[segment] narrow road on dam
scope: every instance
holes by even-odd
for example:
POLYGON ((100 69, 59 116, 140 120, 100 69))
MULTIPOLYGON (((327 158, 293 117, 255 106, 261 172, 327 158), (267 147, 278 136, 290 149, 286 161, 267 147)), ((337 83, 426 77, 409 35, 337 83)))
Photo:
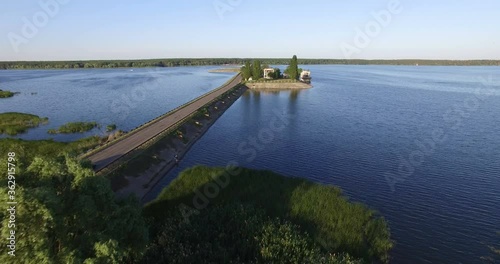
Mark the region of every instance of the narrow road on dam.
POLYGON ((228 83, 202 96, 196 100, 153 122, 153 123, 138 129, 122 139, 87 156, 86 159, 90 160, 94 167, 94 171, 99 171, 105 168, 131 151, 137 148, 164 131, 179 124, 181 122, 186 118, 193 114, 201 108, 229 90, 241 82, 242 80, 241 74, 238 74, 228 83))

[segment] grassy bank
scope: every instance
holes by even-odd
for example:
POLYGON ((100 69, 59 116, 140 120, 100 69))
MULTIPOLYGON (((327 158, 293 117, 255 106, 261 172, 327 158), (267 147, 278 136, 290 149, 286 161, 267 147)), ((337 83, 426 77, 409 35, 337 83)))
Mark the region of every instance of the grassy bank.
POLYGON ((16 135, 25 132, 30 128, 36 127, 40 125, 40 124, 44 124, 48 122, 48 118, 42 118, 36 115, 22 113, 11 112, 7 113, 0 113, 0 134, 16 135))
POLYGON ((60 126, 57 130, 53 129, 51 129, 47 132, 50 134, 55 134, 59 133, 66 134, 77 133, 81 133, 89 131, 93 129, 99 125, 95 122, 71 122, 60 126))
MULTIPOLYGON (((221 168, 210 168, 199 166, 185 171, 164 190, 156 200, 146 206, 145 215, 152 218, 153 223, 163 223, 173 215, 179 214, 181 204, 186 205, 183 210, 184 218, 195 208, 195 203, 203 203, 204 198, 208 207, 237 203, 262 208, 268 217, 283 219, 299 226, 301 231, 309 234, 314 242, 321 247, 322 251, 329 253, 347 253, 357 258, 361 258, 367 261, 381 260, 385 263, 388 259, 388 253, 392 246, 389 230, 385 220, 374 211, 361 204, 349 202, 342 194, 340 189, 335 187, 316 184, 303 179, 285 177, 268 171, 258 171, 243 169, 234 176, 229 176, 228 172, 221 168), (218 194, 209 200, 204 193, 209 188, 214 193, 214 186, 226 186, 218 188, 218 194), (197 194, 193 190, 200 190, 197 194)), ((203 210, 198 210, 198 214, 194 213, 186 217, 190 220, 203 215, 203 210)), ((153 226, 153 232, 158 232, 160 226, 153 226)))
POLYGON ((36 156, 51 157, 56 157, 67 152, 76 155, 80 154, 99 145, 102 141, 102 139, 98 137, 90 137, 71 142, 58 142, 51 140, 39 140, 33 141, 18 139, 0 139, 0 156, 5 157, 8 152, 16 152, 17 156, 30 161, 36 156))

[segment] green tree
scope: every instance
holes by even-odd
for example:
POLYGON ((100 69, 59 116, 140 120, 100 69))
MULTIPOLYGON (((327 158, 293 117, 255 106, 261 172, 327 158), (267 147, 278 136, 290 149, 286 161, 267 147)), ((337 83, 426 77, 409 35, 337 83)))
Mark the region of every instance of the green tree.
POLYGON ((244 80, 248 80, 251 76, 252 77, 252 68, 250 61, 246 61, 244 66, 242 68, 242 73, 244 80))
MULTIPOLYGON (((131 199, 117 200, 110 186, 109 180, 104 177, 96 177, 93 171, 67 155, 55 157, 36 157, 22 174, 17 177, 16 199, 19 205, 16 215, 16 240, 17 246, 16 255, 17 259, 43 263, 121 263, 137 259, 147 241, 147 230, 141 214, 141 208, 137 202, 131 199)), ((0 227, 2 236, 8 235, 10 228, 2 222, 0 227)), ((10 256, 3 253, 0 257, 0 263, 10 263, 10 256)), ((5 220, 5 212, 1 211, 1 217, 5 220)), ((3 186, 1 192, 8 193, 3 186)))
POLYGON ((282 74, 280 69, 279 68, 275 68, 274 70, 273 77, 274 79, 278 79, 282 78, 282 74))
POLYGON ((253 80, 257 80, 261 78, 263 73, 262 72, 261 64, 260 60, 255 60, 253 64, 252 71, 252 76, 253 80))
POLYGON ((296 55, 294 55, 290 62, 290 63, 285 72, 286 73, 289 75, 290 79, 294 79, 295 80, 299 78, 299 71, 298 64, 298 60, 296 55))

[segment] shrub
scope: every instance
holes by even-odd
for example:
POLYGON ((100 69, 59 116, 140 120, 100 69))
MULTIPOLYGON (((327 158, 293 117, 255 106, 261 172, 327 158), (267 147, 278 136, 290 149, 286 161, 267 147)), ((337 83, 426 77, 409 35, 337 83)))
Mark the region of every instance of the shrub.
MULTIPOLYGON (((155 241, 150 244, 142 263, 358 263, 354 262, 340 261, 340 257, 328 255, 322 252, 320 246, 314 243, 312 239, 297 226, 278 218, 272 219, 265 215, 265 211, 249 205, 243 205, 235 203, 214 206, 200 212, 200 214, 186 222, 181 214, 172 214, 165 220, 164 224, 155 241)), ((341 256, 347 260, 353 260, 349 257, 341 256)))
POLYGON ((89 131, 93 129, 99 125, 95 122, 71 122, 65 124, 61 126, 56 130, 49 130, 48 134, 49 133, 53 134, 58 133, 68 134, 73 133, 81 133, 89 131))

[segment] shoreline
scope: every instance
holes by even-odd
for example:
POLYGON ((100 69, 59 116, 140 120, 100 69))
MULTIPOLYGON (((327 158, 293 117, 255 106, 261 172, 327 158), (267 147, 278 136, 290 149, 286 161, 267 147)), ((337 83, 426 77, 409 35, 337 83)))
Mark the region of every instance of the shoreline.
POLYGON ((212 73, 236 73, 240 72, 240 68, 219 68, 221 69, 216 69, 210 70, 207 72, 212 73))
POLYGON ((267 89, 272 90, 283 90, 290 89, 288 90, 301 89, 309 89, 313 87, 311 84, 306 83, 298 81, 296 82, 277 82, 270 81, 266 82, 246 82, 245 84, 249 89, 260 90, 260 89, 265 90, 267 89))

